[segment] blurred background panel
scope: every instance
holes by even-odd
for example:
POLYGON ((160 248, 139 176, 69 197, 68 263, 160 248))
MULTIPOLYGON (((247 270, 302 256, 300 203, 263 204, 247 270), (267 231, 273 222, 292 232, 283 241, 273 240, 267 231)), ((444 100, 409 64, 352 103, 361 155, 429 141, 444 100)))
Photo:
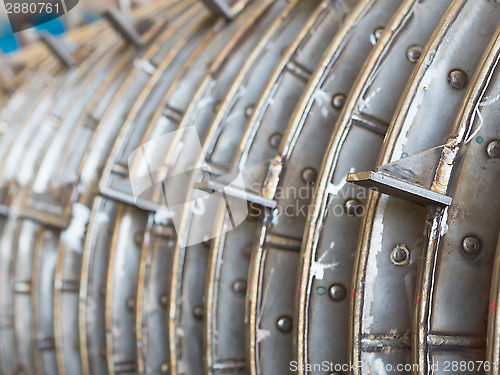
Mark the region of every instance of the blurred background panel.
MULTIPOLYGON (((73 9, 61 17, 23 31, 18 33, 13 33, 6 12, 4 2, 0 0, 0 52, 7 54, 12 54, 19 50, 24 46, 38 39, 40 32, 47 31, 54 35, 59 35, 63 34, 69 30, 85 24, 93 22, 99 19, 102 15, 103 11, 111 7, 116 7, 122 10, 128 10, 138 5, 146 3, 148 0, 82 0, 73 9)), ((42 20, 45 15, 41 15, 42 20)))

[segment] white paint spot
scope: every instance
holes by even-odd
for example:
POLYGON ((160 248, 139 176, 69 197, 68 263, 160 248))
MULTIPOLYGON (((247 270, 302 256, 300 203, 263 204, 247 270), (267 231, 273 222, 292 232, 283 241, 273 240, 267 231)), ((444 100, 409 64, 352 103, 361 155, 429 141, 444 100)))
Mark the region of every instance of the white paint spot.
POLYGON ((271 335, 271 332, 269 330, 257 329, 256 339, 257 343, 259 343, 271 335))
POLYGON ((78 253, 82 253, 83 247, 85 228, 88 223, 90 218, 91 212, 87 207, 79 203, 74 203, 72 209, 72 218, 70 224, 66 230, 62 232, 61 238, 62 242, 78 253))
POLYGON ((324 278, 324 274, 325 270, 335 268, 338 264, 339 266, 339 262, 327 263, 322 263, 327 255, 329 251, 328 249, 326 252, 322 254, 318 261, 313 261, 310 268, 311 277, 315 277, 316 279, 321 280, 324 278))

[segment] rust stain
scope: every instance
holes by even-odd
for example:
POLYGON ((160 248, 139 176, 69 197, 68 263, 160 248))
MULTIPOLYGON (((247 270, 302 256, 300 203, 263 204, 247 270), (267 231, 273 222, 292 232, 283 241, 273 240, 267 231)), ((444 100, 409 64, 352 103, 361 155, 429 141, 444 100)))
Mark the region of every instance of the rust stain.
POLYGON ((276 193, 280 175, 283 168, 282 159, 280 156, 277 156, 271 160, 264 182, 262 192, 262 197, 269 199, 273 199, 276 193))

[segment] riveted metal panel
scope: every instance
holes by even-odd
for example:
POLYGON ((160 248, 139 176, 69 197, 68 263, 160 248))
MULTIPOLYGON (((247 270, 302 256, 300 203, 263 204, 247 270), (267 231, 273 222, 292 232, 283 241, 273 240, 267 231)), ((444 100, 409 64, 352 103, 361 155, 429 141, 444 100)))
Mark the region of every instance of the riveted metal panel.
MULTIPOLYGON (((389 22, 360 73, 340 115, 335 132, 345 132, 340 143, 330 149, 337 152, 335 168, 329 165, 329 173, 336 175, 325 188, 326 179, 320 179, 318 190, 303 241, 300 284, 297 315, 298 333, 297 362, 302 368, 327 361, 344 366, 349 364, 348 333, 352 272, 354 264, 354 252, 362 217, 365 211, 364 205, 368 194, 358 187, 342 182, 349 171, 369 167, 371 162, 357 155, 371 155, 372 159, 376 158, 386 129, 396 109, 400 97, 417 61, 410 53, 420 53, 451 1, 425 2, 405 1, 389 22), (329 293, 337 290, 343 292, 336 297, 329 293), (331 331, 324 330, 324 325, 335 328, 331 331), (390 79, 393 75, 399 79, 390 79)), ((307 130, 307 117, 304 121, 307 130)), ((314 123, 314 117, 308 121, 314 123)))
MULTIPOLYGON (((252 52, 251 59, 257 59, 248 61, 240 72, 233 87, 220 106, 221 110, 210 127, 204 141, 204 148, 208 150, 206 157, 209 160, 229 162, 234 148, 227 145, 235 141, 229 138, 243 123, 251 105, 256 100, 259 93, 259 86, 262 91, 270 70, 274 67, 272 60, 279 60, 279 51, 283 51, 292 41, 299 29, 304 29, 293 44, 299 46, 299 41, 311 39, 311 43, 329 39, 324 35, 324 30, 317 30, 317 34, 311 38, 309 32, 314 26, 326 21, 328 17, 319 17, 324 12, 333 12, 321 5, 308 22, 303 26, 314 8, 315 3, 300 3, 292 2, 277 22, 272 26, 258 46, 252 52), (240 80, 246 81, 244 98, 239 96, 242 92, 240 80), (266 49, 266 45, 272 45, 274 50, 266 49), (219 123, 221 119, 228 119, 223 124, 219 123), (262 72, 266 66, 269 72, 262 72), (249 79, 257 74, 254 81, 249 79)), ((189 275, 195 273, 201 278, 207 270, 207 255, 199 256, 195 254, 207 254, 206 245, 197 245, 184 248, 178 243, 175 251, 180 252, 179 263, 183 269, 176 272, 183 277, 182 288, 182 294, 193 304, 188 308, 183 308, 187 313, 183 315, 186 326, 190 326, 187 322, 191 319, 191 327, 201 331, 201 323, 190 313, 193 308, 204 305, 210 317, 214 307, 211 302, 203 303, 204 283, 189 283, 190 287, 186 286, 190 279, 189 275)), ((208 330, 207 357, 208 372, 220 370, 237 372, 243 370, 243 346, 237 344, 237 335, 232 341, 236 344, 228 344, 229 335, 220 329, 216 334, 212 329, 212 322, 206 324, 210 325, 208 330), (221 359, 214 361, 213 354, 221 359)), ((210 222, 196 217, 190 218, 191 213, 186 211, 183 220, 187 224, 185 229, 188 239, 201 233, 210 233, 212 226, 210 222)), ((231 320, 218 315, 215 319, 220 319, 222 324, 226 325, 231 320)), ((228 310, 227 306, 218 314, 231 315, 233 310, 228 310)), ((199 117, 194 124, 198 127, 204 125, 199 117)), ((236 329, 242 329, 242 312, 240 308, 241 321, 236 329)), ((177 235, 184 236, 183 232, 177 235)), ((240 302, 244 300, 241 295, 240 302)), ((200 346, 201 340, 196 345, 200 346)), ((197 194, 193 192, 193 198, 197 194)), ((238 321, 233 317, 237 325, 238 321)), ((186 329, 182 330, 186 335, 186 329)))
POLYGON ((422 255, 422 269, 416 293, 420 297, 415 322, 415 343, 414 352, 415 360, 421 367, 420 373, 427 373, 434 362, 467 363, 468 367, 458 366, 457 373, 484 373, 485 369, 470 365, 471 357, 478 359, 485 358, 488 313, 491 307, 487 293, 477 293, 478 290, 487 290, 490 286, 500 222, 498 204, 492 204, 497 196, 500 173, 497 148, 499 130, 498 117, 500 90, 500 26, 494 35, 470 84, 470 89, 443 151, 431 190, 443 190, 454 199, 447 209, 430 207, 425 233, 426 237, 422 255))
MULTIPOLYGON (((256 366, 264 373, 278 367, 280 372, 288 370, 293 357, 292 335, 284 339, 278 327, 271 331, 261 328, 270 324, 277 325, 274 317, 263 313, 266 304, 279 305, 275 300, 276 295, 288 294, 288 301, 295 298, 297 288, 281 289, 278 284, 265 285, 262 280, 266 268, 277 269, 277 265, 272 265, 272 258, 267 258, 268 246, 281 246, 290 250, 282 263, 289 259, 290 265, 297 264, 301 242, 301 234, 304 229, 308 208, 308 200, 311 196, 322 157, 322 149, 326 149, 328 136, 332 129, 328 127, 338 117, 339 111, 333 98, 340 95, 345 96, 354 82, 365 58, 372 49, 373 34, 385 24, 400 2, 362 2, 355 8, 329 47, 328 52, 303 95, 303 99, 295 115, 305 117, 299 122, 293 116, 278 155, 274 160, 279 160, 280 170, 276 178, 266 178, 266 183, 262 188, 262 194, 275 198, 278 203, 277 210, 267 216, 260 234, 259 242, 255 244, 255 251, 252 260, 249 280, 251 286, 248 306, 250 345, 250 355, 255 357, 256 366), (319 153, 305 152, 305 147, 313 146, 319 153), (272 348, 284 346, 278 355, 272 348), (309 122, 315 125, 307 126, 304 120, 310 115, 309 122), (284 340, 288 342, 286 346, 277 343, 284 340), (304 116, 303 111, 311 111, 304 116), (267 289, 269 294, 265 296, 267 289)), ((284 304, 280 315, 290 317, 294 315, 294 306, 284 304)), ((267 173, 269 177, 277 167, 272 165, 267 173)), ((293 272, 293 284, 298 283, 293 272)))
MULTIPOLYGON (((391 348, 395 346, 406 346, 406 350, 410 351, 410 345, 406 345, 412 328, 412 309, 415 293, 416 262, 421 255, 422 235, 426 214, 425 210, 411 203, 372 192, 368 203, 357 256, 354 287, 353 338, 353 360, 362 362, 372 347, 391 348), (410 253, 408 266, 401 267, 391 264, 391 253, 397 245, 404 245, 410 253), (366 346, 362 343, 365 337, 373 338, 366 346), (384 288, 384 285, 401 285, 401 288, 384 288)), ((425 50, 398 109, 398 113, 393 120, 378 163, 383 164, 433 147, 445 142, 465 92, 463 87, 453 87, 449 80, 450 73, 458 69, 469 76, 469 80, 498 22, 498 6, 492 3, 483 3, 454 1, 448 10, 425 50), (463 42, 458 35, 475 39, 466 55, 459 50, 463 42), (428 119, 432 113, 432 122, 428 119)), ((400 357, 387 355, 387 364, 403 363, 404 351, 400 351, 402 360, 393 361, 400 357)))

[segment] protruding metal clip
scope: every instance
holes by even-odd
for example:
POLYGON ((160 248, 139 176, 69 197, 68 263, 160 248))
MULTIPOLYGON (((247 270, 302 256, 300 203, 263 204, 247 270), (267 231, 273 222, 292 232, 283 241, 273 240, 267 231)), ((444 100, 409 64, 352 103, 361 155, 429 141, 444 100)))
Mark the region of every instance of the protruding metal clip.
POLYGON ((452 198, 431 189, 441 157, 443 150, 445 146, 440 146, 399 160, 382 166, 373 171, 352 173, 348 174, 347 181, 365 187, 375 188, 383 193, 417 203, 425 206, 431 204, 442 206, 449 206, 452 202, 452 198))
POLYGON ((2 89, 7 93, 16 88, 19 82, 22 77, 22 67, 16 67, 11 65, 4 57, 0 55, 0 89, 2 89))
POLYGON ((68 68, 72 68, 76 66, 77 62, 74 56, 74 54, 78 48, 72 45, 60 38, 57 38, 48 33, 43 33, 40 37, 41 41, 47 46, 52 53, 64 66, 68 68))
MULTIPOLYGON (((209 192, 219 192, 231 197, 243 200, 268 208, 273 209, 277 207, 277 202, 264 196, 261 192, 254 189, 254 183, 258 181, 264 181, 269 166, 270 160, 251 167, 245 168, 240 171, 232 171, 228 168, 218 168, 216 164, 210 165, 210 168, 204 171, 209 177, 202 182, 195 185, 195 188, 209 192), (242 180, 237 184, 233 183, 239 174, 242 180)), ((261 188, 262 182, 256 184, 261 188)))
POLYGON ((229 5, 226 0, 203 0, 204 4, 209 8, 211 12, 218 16, 222 16, 228 20, 232 20, 235 18, 236 14, 233 10, 229 5))
POLYGON ((123 13, 120 12, 116 9, 112 8, 104 13, 104 16, 111 25, 128 43, 133 45, 137 48, 142 48, 148 43, 143 40, 141 35, 123 13))

